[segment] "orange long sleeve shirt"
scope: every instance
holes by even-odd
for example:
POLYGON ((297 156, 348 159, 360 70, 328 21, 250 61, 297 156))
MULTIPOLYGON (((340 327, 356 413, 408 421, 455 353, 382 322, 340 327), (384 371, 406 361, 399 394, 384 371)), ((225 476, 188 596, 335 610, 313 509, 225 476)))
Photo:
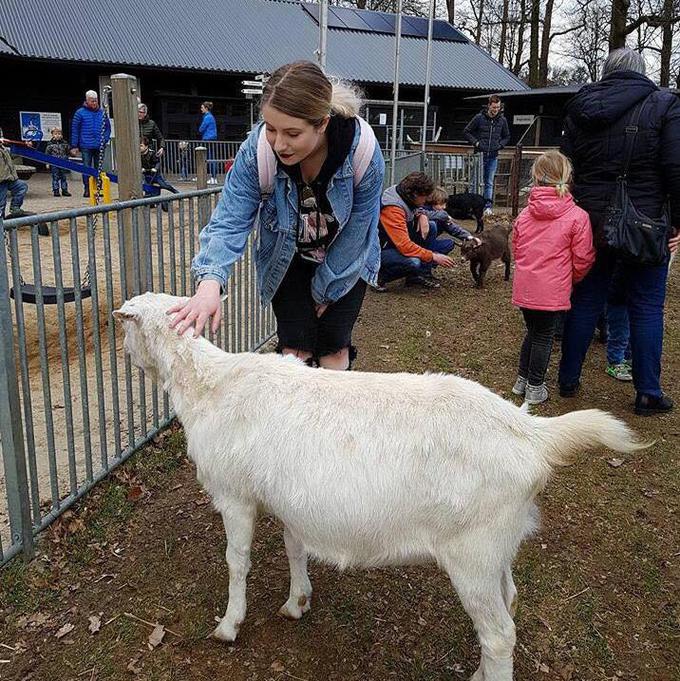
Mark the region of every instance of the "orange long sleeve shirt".
POLYGON ((425 262, 431 262, 433 259, 433 252, 422 247, 412 241, 409 234, 405 214, 403 210, 397 206, 393 206, 389 205, 382 208, 380 218, 383 227, 394 245, 399 252, 406 257, 416 257, 425 262))

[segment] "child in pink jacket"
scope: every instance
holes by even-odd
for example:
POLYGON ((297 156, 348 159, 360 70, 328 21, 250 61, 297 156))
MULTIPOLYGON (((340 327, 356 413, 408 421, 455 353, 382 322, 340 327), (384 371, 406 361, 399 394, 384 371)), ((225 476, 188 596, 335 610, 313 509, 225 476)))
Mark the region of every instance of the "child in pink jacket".
POLYGON ((521 309, 527 330, 520 354, 518 378, 511 392, 523 396, 528 404, 540 404, 548 399, 545 377, 552 349, 555 323, 559 313, 570 309, 571 286, 586 275, 595 259, 590 221, 587 213, 576 205, 569 191, 572 173, 571 162, 557 150, 550 150, 535 160, 532 170, 534 185, 530 193, 528 205, 519 215, 514 225, 512 246, 515 263, 512 303, 521 309))

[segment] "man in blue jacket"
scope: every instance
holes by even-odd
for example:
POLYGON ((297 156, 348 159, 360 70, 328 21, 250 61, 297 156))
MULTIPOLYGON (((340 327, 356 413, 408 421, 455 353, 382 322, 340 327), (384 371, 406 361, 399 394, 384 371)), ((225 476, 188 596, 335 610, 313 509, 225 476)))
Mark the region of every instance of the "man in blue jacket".
MULTIPOLYGON (((71 142, 72 146, 71 155, 81 154, 84 165, 97 169, 99 165, 102 136, 102 120, 104 116, 104 110, 99 106, 98 93, 90 89, 86 94, 85 102, 74 114, 71 127, 71 142)), ((104 146, 109 142, 111 129, 108 117, 105 117, 103 130, 104 146)), ((83 174, 84 197, 89 197, 88 177, 83 174)))
POLYGON ((465 137, 474 147, 476 152, 482 152, 485 210, 486 215, 492 214, 494 181, 498 163, 498 152, 506 146, 511 138, 508 124, 501 110, 501 99, 496 95, 490 95, 487 107, 470 121, 464 130, 465 137))
MULTIPOLYGON (((213 103, 210 101, 205 101, 201 104, 200 109, 202 116, 201 122, 199 128, 199 132, 202 141, 213 141, 217 140, 217 127, 215 118, 212 113, 213 103)), ((207 149, 207 153, 209 177, 207 181, 208 184, 217 184, 218 182, 215 176, 217 163, 209 160, 214 156, 214 150, 211 150, 210 145, 206 145, 207 149)))

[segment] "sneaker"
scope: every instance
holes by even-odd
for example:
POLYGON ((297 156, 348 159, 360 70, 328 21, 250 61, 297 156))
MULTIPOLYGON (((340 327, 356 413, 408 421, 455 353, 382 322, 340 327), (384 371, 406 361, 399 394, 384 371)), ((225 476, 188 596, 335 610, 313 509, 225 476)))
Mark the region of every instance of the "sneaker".
POLYGON ((54 191, 53 194, 54 197, 59 197, 60 195, 58 191, 54 191))
POLYGON ((627 363, 623 362, 621 363, 607 366, 606 373, 610 376, 620 381, 628 382, 633 380, 631 368, 627 363))
POLYGON ((544 383, 538 386, 526 385, 525 396, 525 402, 531 405, 540 404, 544 402, 548 399, 549 395, 546 385, 544 383))
POLYGON ((64 197, 68 197, 72 196, 71 193, 68 192, 68 190, 63 190, 62 192, 62 196, 64 197))
POLYGON ((34 214, 27 211, 25 211, 19 208, 14 209, 10 208, 9 217, 11 219, 24 217, 34 214))
POLYGON ((484 210, 484 216, 489 216, 493 215, 493 211, 492 207, 486 207, 484 210))
POLYGON ((385 293, 387 290, 386 283, 379 275, 375 286, 373 287, 375 291, 381 293, 385 293))
POLYGON ((652 396, 638 393, 636 397, 635 406, 634 410, 637 415, 648 416, 670 412, 673 408, 674 404, 671 398, 664 394, 660 396, 652 396))
POLYGON ((436 289, 440 288, 439 282, 424 276, 420 275, 406 279, 405 285, 410 287, 413 286, 419 286, 425 288, 432 289, 436 289))
POLYGON ((559 385, 559 396, 566 398, 570 398, 575 397, 580 387, 580 381, 575 384, 571 385, 559 385))
POLYGON ((90 196, 90 194, 89 189, 85 189, 83 192, 83 197, 85 198, 89 198, 90 196))
POLYGON ((526 391, 527 383, 527 378, 521 377, 523 376, 518 376, 516 381, 514 385, 511 390, 513 394, 520 396, 524 396, 526 391))

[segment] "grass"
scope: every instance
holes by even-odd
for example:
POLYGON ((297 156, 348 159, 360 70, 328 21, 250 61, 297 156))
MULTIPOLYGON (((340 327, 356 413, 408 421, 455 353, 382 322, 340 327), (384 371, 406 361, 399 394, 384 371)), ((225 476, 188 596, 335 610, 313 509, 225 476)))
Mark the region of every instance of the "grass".
MULTIPOLYGON (((227 648, 205 638, 226 606, 228 578, 224 559, 225 540, 221 522, 197 486, 181 428, 172 428, 127 462, 44 534, 38 545, 40 556, 27 566, 16 560, 0 572, 0 641, 17 649, 0 655, 13 662, 0 668, 3 680, 90 678, 81 672, 94 669, 97 681, 123 681, 136 676, 126 669, 135 658, 143 679, 171 680, 227 678, 231 681, 306 679, 329 681, 427 681, 468 678, 478 665, 479 649, 472 626, 445 576, 432 565, 341 573, 312 561, 309 569, 314 591, 312 610, 297 624, 282 620, 275 613, 287 597, 288 577, 280 523, 269 517, 260 519, 253 546, 247 617, 236 645, 227 648), (146 646, 151 627, 124 616, 125 611, 178 632, 152 651, 146 646), (107 625, 95 636, 87 630, 87 615, 102 612, 107 625), (65 621, 76 624, 67 644, 54 635, 65 621), (40 612, 49 620, 40 626, 22 625, 22 618, 40 612)), ((546 417, 571 409, 603 407, 626 420, 655 446, 624 458, 624 465, 614 469, 607 462, 612 453, 598 451, 555 473, 539 500, 543 518, 539 532, 523 544, 513 568, 518 591, 516 679, 547 681, 680 681, 679 475, 680 425, 675 414, 652 420, 632 417, 630 387, 615 382, 604 374, 603 348, 594 346, 586 363, 582 395, 569 402, 554 396, 555 363, 548 378, 553 398, 535 412, 546 417)), ((467 269, 443 273, 443 289, 425 293, 392 285, 388 294, 367 296, 354 339, 360 349, 358 368, 373 371, 456 371, 510 398, 523 326, 508 303, 509 287, 494 269, 483 292, 474 290, 467 269)), ((673 326, 680 315, 678 277, 671 273, 663 380, 670 389, 680 384, 680 333, 673 326)), ((458 418, 476 418, 470 409, 458 418)))

